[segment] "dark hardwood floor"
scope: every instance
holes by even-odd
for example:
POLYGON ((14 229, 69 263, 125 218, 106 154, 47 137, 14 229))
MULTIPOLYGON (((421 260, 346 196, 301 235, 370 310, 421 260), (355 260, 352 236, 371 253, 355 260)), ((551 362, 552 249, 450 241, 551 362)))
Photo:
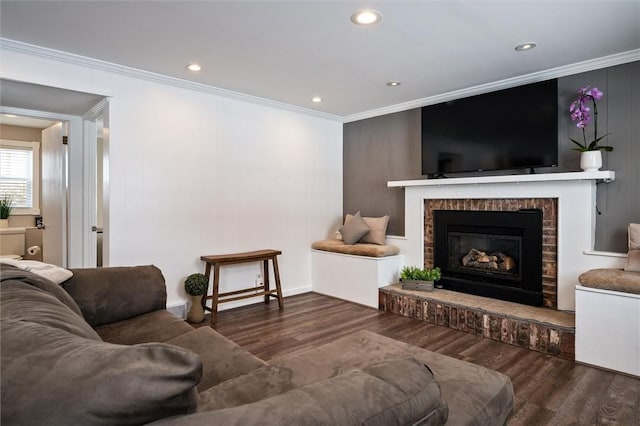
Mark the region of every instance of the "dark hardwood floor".
MULTIPOLYGON (((497 370, 509 376, 513 382, 516 398, 516 409, 508 425, 586 425, 601 424, 640 425, 640 380, 623 375, 590 367, 525 349, 478 337, 455 330, 384 312, 314 293, 307 293, 285 298, 283 311, 279 311, 276 301, 266 305, 262 303, 220 312, 214 329, 266 361, 316 347, 358 330, 367 330, 443 354, 497 370)), ((210 324, 208 315, 202 326, 210 324)))

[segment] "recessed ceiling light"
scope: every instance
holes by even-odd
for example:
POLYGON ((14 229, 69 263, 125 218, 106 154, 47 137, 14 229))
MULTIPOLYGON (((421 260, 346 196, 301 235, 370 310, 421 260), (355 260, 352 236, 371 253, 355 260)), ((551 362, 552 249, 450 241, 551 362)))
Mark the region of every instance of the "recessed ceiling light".
POLYGON ((526 42, 528 43, 523 43, 516 46, 515 49, 517 51, 524 51, 531 50, 537 46, 538 45, 534 42, 526 42))
POLYGON ((196 72, 201 71, 202 67, 199 65, 194 63, 186 65, 188 66, 185 67, 190 71, 196 72))
POLYGON ((401 82, 399 81, 390 81, 386 83, 387 86, 394 87, 401 85, 401 82))
POLYGON ((4 114, 5 117, 12 118, 16 118, 17 116, 13 114, 4 114))
POLYGON ((358 11, 351 15, 351 20, 354 24, 361 25, 370 25, 375 24, 381 21, 382 16, 379 12, 375 10, 368 9, 364 10, 358 11))
POLYGON ((316 96, 312 98, 311 97, 311 101, 315 103, 320 103, 322 102, 322 98, 317 96, 316 96))

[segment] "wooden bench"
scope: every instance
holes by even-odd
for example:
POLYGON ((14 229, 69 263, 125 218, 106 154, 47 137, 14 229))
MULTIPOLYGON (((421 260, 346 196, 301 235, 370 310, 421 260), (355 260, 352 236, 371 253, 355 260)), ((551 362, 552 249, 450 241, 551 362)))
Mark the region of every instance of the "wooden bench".
POLYGON ((268 304, 272 296, 278 299, 279 309, 283 310, 283 300, 277 258, 283 252, 276 250, 266 249, 248 252, 217 255, 201 256, 201 260, 206 262, 205 275, 209 280, 212 266, 214 271, 212 295, 207 295, 208 287, 202 300, 203 308, 211 312, 211 323, 214 324, 217 320, 217 312, 218 304, 228 302, 259 296, 264 296, 264 302, 268 304), (219 294, 220 267, 223 266, 249 262, 262 262, 263 278, 264 284, 260 286, 243 289, 219 294), (268 263, 270 259, 273 265, 276 289, 270 289, 268 263), (206 301, 212 299, 212 304, 211 308, 206 306, 206 301))

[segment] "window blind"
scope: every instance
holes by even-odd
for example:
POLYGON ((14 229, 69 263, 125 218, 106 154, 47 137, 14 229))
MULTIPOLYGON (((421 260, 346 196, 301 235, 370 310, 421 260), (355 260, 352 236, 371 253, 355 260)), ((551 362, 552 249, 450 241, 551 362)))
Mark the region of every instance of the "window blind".
POLYGON ((0 194, 4 195, 8 194, 12 195, 15 208, 33 208, 33 151, 31 148, 13 147, 0 147, 0 194))

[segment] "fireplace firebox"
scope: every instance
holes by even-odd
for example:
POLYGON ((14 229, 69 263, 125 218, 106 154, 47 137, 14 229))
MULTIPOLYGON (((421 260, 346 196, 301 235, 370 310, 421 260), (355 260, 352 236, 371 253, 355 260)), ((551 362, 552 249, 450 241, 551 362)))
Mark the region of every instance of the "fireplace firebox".
POLYGON ((542 284, 542 211, 538 209, 525 209, 517 211, 479 211, 457 210, 434 210, 434 266, 440 267, 443 275, 438 284, 446 289, 484 296, 536 306, 541 306, 543 301, 542 284))

